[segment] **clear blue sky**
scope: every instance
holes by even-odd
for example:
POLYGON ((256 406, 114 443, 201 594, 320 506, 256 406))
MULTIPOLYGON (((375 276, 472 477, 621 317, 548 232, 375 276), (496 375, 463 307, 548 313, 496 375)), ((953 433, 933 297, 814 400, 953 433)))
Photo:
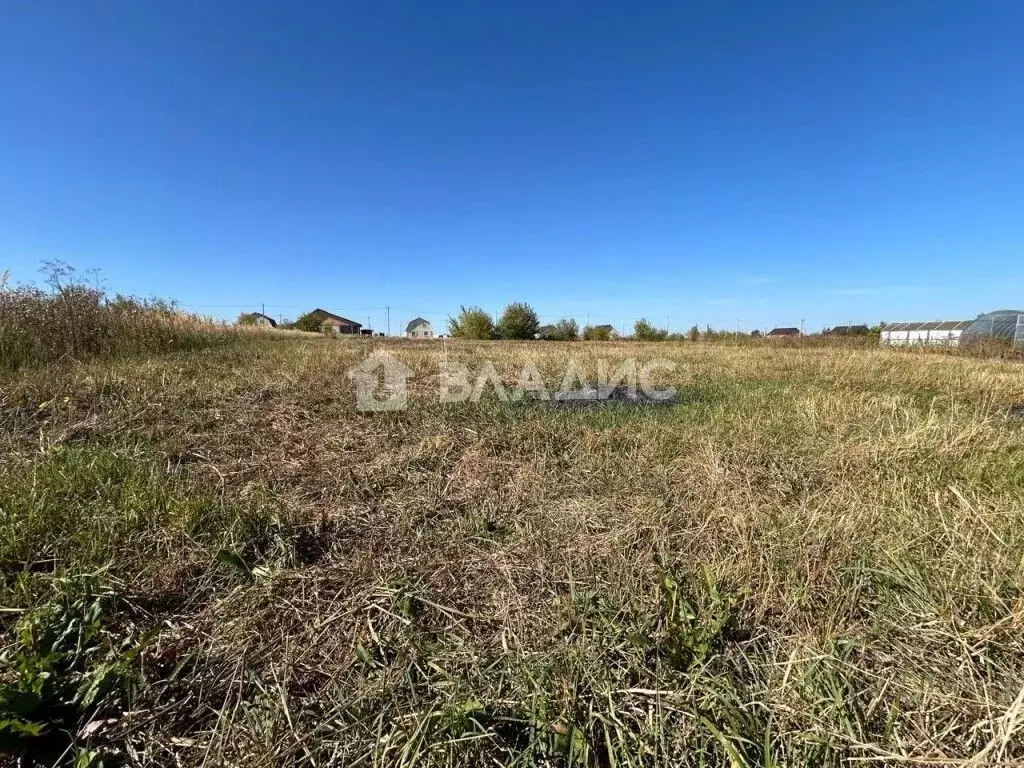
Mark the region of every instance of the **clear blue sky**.
POLYGON ((0 4, 0 268, 27 282, 45 258, 101 269, 110 290, 175 298, 186 306, 227 318, 265 302, 270 314, 292 316, 318 305, 382 329, 387 304, 394 332, 417 313, 439 322, 465 302, 494 310, 513 300, 529 300, 546 320, 565 314, 627 326, 641 314, 679 329, 693 323, 753 327, 953 318, 1024 303, 1024 6, 1020 0, 716 1, 655 3, 525 2, 122 0, 6 0, 0 4))

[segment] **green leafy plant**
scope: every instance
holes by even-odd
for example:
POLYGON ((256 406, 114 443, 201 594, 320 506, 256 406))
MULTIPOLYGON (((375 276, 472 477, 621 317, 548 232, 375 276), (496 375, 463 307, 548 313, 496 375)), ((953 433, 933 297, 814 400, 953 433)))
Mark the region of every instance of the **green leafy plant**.
POLYGON ((457 338, 480 340, 487 340, 495 338, 496 334, 495 327, 490 315, 478 307, 469 307, 461 306, 459 315, 454 318, 449 318, 448 323, 450 336, 457 338))
POLYGON ((539 326, 538 316, 531 306, 523 302, 518 302, 507 305, 498 323, 496 330, 499 338, 510 340, 518 340, 535 339, 539 326))
POLYGON ((702 567, 696 576, 681 577, 659 557, 656 561, 661 572, 659 587, 660 597, 660 636, 659 649, 668 663, 677 669, 688 670, 700 665, 721 649, 723 642, 735 623, 735 610, 741 599, 741 593, 722 587, 708 568, 702 567))
POLYGON ((320 333, 322 330, 322 317, 314 312, 309 312, 300 316, 291 326, 295 329, 309 332, 320 333))
POLYGON ((668 331, 664 329, 658 329, 646 319, 639 319, 634 326, 634 338, 639 341, 664 341, 668 336, 668 331))
POLYGON ((55 599, 21 617, 14 627, 15 641, 0 657, 0 752, 33 756, 42 759, 77 730, 79 722, 98 707, 111 692, 131 680, 131 663, 148 641, 148 636, 137 642, 122 640, 119 644, 103 628, 103 618, 114 606, 114 594, 100 583, 95 574, 55 580, 58 593, 55 599))
POLYGON ((539 338, 556 341, 574 341, 578 339, 580 333, 578 325, 574 319, 570 318, 562 318, 555 324, 551 326, 545 326, 539 333, 539 338))
POLYGON ((589 325, 584 327, 582 334, 583 340, 590 341, 607 341, 611 339, 611 330, 609 326, 600 325, 598 326, 591 326, 589 325))

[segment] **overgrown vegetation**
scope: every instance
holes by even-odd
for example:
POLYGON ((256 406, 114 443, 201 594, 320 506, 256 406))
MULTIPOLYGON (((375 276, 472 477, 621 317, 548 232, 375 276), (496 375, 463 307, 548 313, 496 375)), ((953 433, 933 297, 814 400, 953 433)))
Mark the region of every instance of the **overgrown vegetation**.
POLYGON ((10 286, 5 275, 0 275, 0 371, 14 371, 26 366, 43 364, 64 359, 112 358, 120 355, 143 353, 158 354, 171 351, 204 348, 236 340, 238 336, 208 320, 180 311, 171 303, 156 299, 148 300, 122 296, 108 297, 98 285, 88 283, 70 267, 57 261, 46 265, 47 288, 10 286))
POLYGON ((538 335, 538 337, 546 340, 557 341, 576 341, 580 334, 579 327, 575 320, 571 318, 561 318, 558 322, 551 326, 546 326, 538 335))
POLYGON ((634 326, 634 339, 638 341, 665 341, 669 335, 668 329, 660 329, 653 326, 647 319, 639 319, 634 326))
POLYGON ((586 325, 582 332, 582 339, 586 341, 607 341, 611 339, 612 330, 610 326, 604 325, 595 326, 591 325, 586 325))
POLYGON ((296 330, 315 333, 321 333, 325 331, 323 316, 315 310, 313 310, 300 316, 291 326, 296 330))
POLYGON ((33 366, 0 378, 0 747, 29 764, 478 766, 748 766, 882 764, 1019 764, 1024 758, 1024 425, 1010 410, 1024 399, 1024 371, 1014 362, 871 348, 609 343, 573 347, 586 374, 595 377, 599 358, 668 357, 679 365, 665 380, 680 389, 674 408, 571 412, 524 404, 438 405, 436 371, 442 358, 479 370, 488 358, 509 384, 527 361, 557 384, 566 368, 565 347, 555 344, 390 344, 389 350, 415 371, 407 412, 358 413, 346 371, 371 350, 359 341, 263 334, 250 343, 145 360, 115 357, 57 369, 33 366))
POLYGON ((458 315, 448 320, 449 334, 452 338, 458 338, 470 340, 488 340, 496 338, 496 329, 490 314, 478 307, 470 307, 462 306, 458 315))
POLYGON ((495 330, 498 338, 509 340, 531 340, 536 337, 539 326, 538 315, 527 303, 517 302, 509 305, 505 308, 495 330))

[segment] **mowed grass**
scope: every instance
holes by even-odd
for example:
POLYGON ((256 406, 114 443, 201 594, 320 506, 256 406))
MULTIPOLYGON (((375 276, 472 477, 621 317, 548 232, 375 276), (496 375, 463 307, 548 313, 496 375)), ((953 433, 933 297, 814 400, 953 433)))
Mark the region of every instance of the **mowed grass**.
POLYGON ((157 357, 24 370, 0 380, 0 549, 3 656, 0 731, 8 745, 43 763, 76 759, 141 765, 708 766, 841 765, 851 761, 917 765, 1018 764, 1024 757, 1024 424, 1008 410, 1024 400, 1024 369, 1018 363, 902 351, 697 344, 395 342, 309 338, 260 343, 157 357), (599 357, 614 365, 628 357, 673 359, 677 370, 661 378, 680 389, 676 406, 570 412, 527 403, 438 404, 438 362, 460 360, 476 371, 486 359, 512 384, 524 363, 536 364, 555 386, 572 356, 595 378, 599 357), (408 411, 357 413, 348 368, 383 347, 416 370, 408 411))

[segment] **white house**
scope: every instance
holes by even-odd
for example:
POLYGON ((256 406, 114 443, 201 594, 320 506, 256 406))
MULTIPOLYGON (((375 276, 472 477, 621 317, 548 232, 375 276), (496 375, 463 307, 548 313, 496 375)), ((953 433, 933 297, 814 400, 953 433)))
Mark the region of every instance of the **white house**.
POLYGON ((936 345, 953 346, 958 344, 961 333, 970 325, 972 321, 937 321, 933 322, 899 323, 888 325, 881 331, 880 342, 884 345, 906 346, 923 345, 936 345))
POLYGON ((408 323, 405 332, 406 338, 430 338, 434 337, 434 333, 431 324, 426 320, 419 316, 408 323))

